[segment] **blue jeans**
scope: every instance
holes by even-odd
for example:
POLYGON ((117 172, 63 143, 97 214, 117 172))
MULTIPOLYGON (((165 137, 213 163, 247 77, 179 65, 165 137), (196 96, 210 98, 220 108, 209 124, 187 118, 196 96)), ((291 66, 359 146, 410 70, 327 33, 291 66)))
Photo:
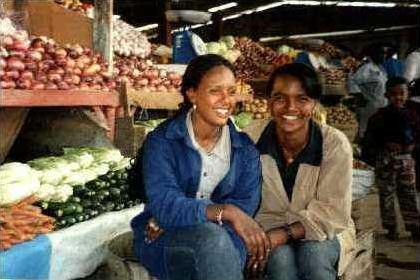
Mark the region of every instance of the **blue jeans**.
POLYGON ((337 272, 336 268, 340 253, 340 245, 336 237, 332 240, 320 241, 301 241, 294 244, 287 244, 279 247, 273 250, 269 257, 267 265, 267 271, 266 280, 335 280, 337 277, 337 272))
MULTIPOLYGON (((161 279, 182 280, 239 280, 243 279, 242 265, 240 259, 239 252, 235 247, 229 234, 224 228, 210 222, 198 225, 167 230, 159 238, 148 245, 139 246, 135 245, 140 261, 149 271, 152 275, 157 276, 161 279), (158 259, 148 258, 151 254, 153 250, 163 250, 164 254, 164 259, 158 259), (156 262, 163 262, 158 267, 156 262), (157 269, 166 271, 152 271, 157 269)), ((142 242, 139 239, 135 242, 142 242)))

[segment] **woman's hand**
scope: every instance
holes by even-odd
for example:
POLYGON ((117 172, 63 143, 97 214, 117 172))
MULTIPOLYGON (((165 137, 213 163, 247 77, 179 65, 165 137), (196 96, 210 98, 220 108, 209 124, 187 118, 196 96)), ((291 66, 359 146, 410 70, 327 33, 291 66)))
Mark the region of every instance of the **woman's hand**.
POLYGON ((245 244, 248 252, 248 257, 247 268, 251 270, 254 273, 264 269, 266 260, 271 249, 271 244, 269 239, 262 228, 260 227, 258 223, 237 207, 229 204, 224 207, 223 219, 230 223, 235 232, 241 237, 245 244))

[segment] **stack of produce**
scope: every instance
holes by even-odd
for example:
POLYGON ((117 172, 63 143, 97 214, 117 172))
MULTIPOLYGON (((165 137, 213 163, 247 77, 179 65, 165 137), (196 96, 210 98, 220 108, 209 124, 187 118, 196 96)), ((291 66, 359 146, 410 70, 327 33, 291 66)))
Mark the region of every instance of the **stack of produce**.
POLYGON ((279 54, 273 50, 267 47, 264 47, 257 43, 246 37, 235 38, 235 47, 240 50, 241 54, 235 62, 234 66, 235 66, 237 77, 244 80, 248 80, 258 78, 265 78, 269 75, 272 68, 286 64, 292 62, 291 58, 287 55, 283 54, 279 54), (264 67, 268 65, 273 67, 264 67))
POLYGON ((168 72, 164 70, 160 70, 154 66, 150 61, 146 61, 133 56, 128 57, 116 57, 114 65, 114 73, 117 77, 116 80, 119 84, 123 82, 137 90, 144 92, 179 92, 182 76, 175 72, 168 72))
POLYGON ((15 204, 4 207, 0 207, 0 251, 9 249, 12 246, 34 238, 39 234, 44 234, 50 232, 54 229, 54 224, 55 220, 52 218, 42 214, 40 208, 33 205, 32 204, 36 202, 37 198, 31 196, 15 204))
POLYGON ((277 51, 279 54, 283 54, 288 55, 293 61, 296 58, 300 51, 294 48, 287 45, 283 45, 278 47, 277 51))
POLYGON ((92 4, 84 3, 83 3, 79 0, 55 0, 55 4, 56 3, 62 6, 67 9, 78 12, 82 13, 88 17, 93 18, 94 14, 94 8, 92 4))
POLYGON ((340 49, 331 44, 327 42, 324 42, 321 47, 319 51, 322 55, 332 58, 338 58, 341 56, 342 52, 340 49))
POLYGON ((242 95, 253 95, 254 92, 251 86, 247 83, 241 80, 238 80, 236 83, 236 93, 242 95))
POLYGON ((255 98, 251 101, 245 102, 244 103, 243 111, 252 114, 254 119, 263 119, 270 118, 271 115, 268 108, 268 100, 263 98, 255 98))
POLYGON ((95 217, 100 214, 112 211, 117 211, 128 208, 140 203, 140 201, 131 199, 128 193, 129 187, 127 181, 127 168, 121 169, 109 172, 92 181, 78 185, 73 187, 73 195, 65 202, 41 202, 40 205, 43 209, 43 213, 56 218, 56 223, 57 227, 62 228, 70 226, 76 223, 85 221, 95 217))
POLYGON ((328 85, 339 85, 341 86, 346 84, 347 78, 347 74, 343 69, 335 68, 328 69, 320 66, 319 70, 320 72, 323 76, 325 80, 325 84, 328 85))
POLYGON ((40 182, 38 178, 38 174, 35 170, 31 169, 29 165, 17 162, 10 162, 12 163, 7 163, 0 166, 0 206, 11 205, 32 195, 40 189, 40 182))
POLYGON ((134 27, 127 23, 117 18, 113 18, 113 49, 115 53, 121 56, 134 56, 140 58, 144 58, 149 57, 151 53, 151 45, 147 38, 143 33, 139 31, 134 27))
POLYGON ((38 177, 40 181, 40 188, 35 194, 41 201, 66 202, 74 192, 73 187, 94 180, 100 176, 105 174, 111 170, 115 170, 127 167, 130 159, 124 158, 118 150, 105 148, 68 148, 64 150, 64 156, 58 157, 48 157, 40 158, 27 162, 31 167, 39 173, 38 177))
POLYGON ((233 116, 234 123, 239 129, 243 129, 248 126, 251 122, 253 118, 253 114, 249 112, 242 112, 238 114, 233 116))
POLYGON ((2 50, 0 53, 0 88, 9 89, 34 89, 38 90, 49 89, 53 89, 68 90, 72 89, 83 90, 97 90, 108 91, 115 88, 116 84, 107 71, 107 65, 101 55, 88 48, 84 48, 78 45, 62 47, 56 44, 54 40, 43 37, 35 38, 29 41, 27 31, 17 31, 13 34, 9 35, 0 34, 0 46, 2 50))
POLYGON ((327 124, 334 126, 348 126, 357 125, 356 115, 344 106, 342 105, 337 105, 339 106, 326 107, 327 115, 327 124))
POLYGON ((349 56, 345 58, 341 60, 341 61, 346 72, 350 73, 354 73, 356 71, 360 64, 360 61, 359 61, 353 57, 349 56))
POLYGON ((234 63, 238 58, 241 54, 240 50, 238 50, 235 46, 235 40, 233 36, 224 36, 217 42, 210 42, 206 44, 208 53, 211 53, 221 55, 232 63, 234 63))

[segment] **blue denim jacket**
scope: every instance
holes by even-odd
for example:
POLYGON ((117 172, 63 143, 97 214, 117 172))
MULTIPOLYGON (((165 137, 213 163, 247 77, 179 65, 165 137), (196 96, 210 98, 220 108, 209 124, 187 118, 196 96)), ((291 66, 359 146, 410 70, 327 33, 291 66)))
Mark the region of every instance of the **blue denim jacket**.
MULTIPOLYGON (((144 185, 148 201, 143 212, 134 218, 131 223, 135 237, 135 251, 139 251, 144 244, 144 227, 150 217, 155 217, 161 228, 166 229, 193 225, 208 222, 206 215, 206 207, 210 204, 215 203, 234 204, 249 215, 253 216, 259 204, 261 195, 261 165, 258 152, 250 138, 243 133, 237 131, 232 122, 228 122, 232 147, 230 169, 226 176, 217 186, 209 200, 200 200, 196 198, 201 172, 201 159, 199 154, 194 148, 188 133, 186 125, 186 114, 181 114, 175 118, 162 124, 148 135, 144 145, 143 162, 144 185)), ((244 245, 240 239, 228 225, 224 225, 231 236, 240 253, 243 264, 246 257, 244 245)), ((163 250, 156 250, 156 255, 146 256, 151 259, 162 259, 164 253, 163 250)), ((153 242, 159 242, 158 238, 153 242)))

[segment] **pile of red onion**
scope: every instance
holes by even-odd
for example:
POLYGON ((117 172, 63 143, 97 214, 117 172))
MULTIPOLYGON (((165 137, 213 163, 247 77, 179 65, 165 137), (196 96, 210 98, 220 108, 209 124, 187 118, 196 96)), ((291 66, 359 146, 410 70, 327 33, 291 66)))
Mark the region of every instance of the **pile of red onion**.
POLYGON ((146 92, 167 92, 178 91, 181 83, 181 75, 174 72, 168 72, 164 70, 160 70, 149 61, 140 59, 134 56, 128 57, 118 57, 114 58, 114 73, 117 82, 124 82, 138 90, 146 92))
POLYGON ((12 35, 0 36, 0 88, 7 89, 27 89, 39 90, 48 89, 71 90, 94 90, 109 91, 114 89, 123 82, 139 90, 150 92, 157 92, 178 91, 181 81, 181 76, 173 72, 168 72, 158 69, 146 61, 132 56, 123 58, 116 57, 114 64, 114 73, 107 73, 107 64, 101 55, 93 50, 76 45, 62 47, 56 44, 53 40, 41 37, 35 38, 31 41, 12 35))

